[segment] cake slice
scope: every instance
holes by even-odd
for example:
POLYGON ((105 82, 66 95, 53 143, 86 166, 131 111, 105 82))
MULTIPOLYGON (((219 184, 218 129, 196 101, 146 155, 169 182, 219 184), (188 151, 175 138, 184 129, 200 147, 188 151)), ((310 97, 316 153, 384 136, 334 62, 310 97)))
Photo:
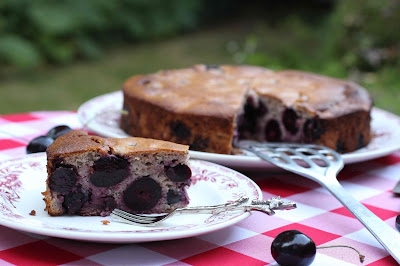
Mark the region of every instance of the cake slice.
POLYGON ((115 207, 132 213, 157 213, 170 212, 177 208, 186 206, 189 202, 186 190, 191 181, 191 171, 188 165, 188 146, 165 141, 141 138, 105 138, 89 135, 83 131, 71 131, 59 137, 47 148, 47 167, 48 177, 46 181, 46 191, 42 193, 46 204, 45 210, 52 216, 69 215, 93 216, 97 215, 108 216, 115 207))

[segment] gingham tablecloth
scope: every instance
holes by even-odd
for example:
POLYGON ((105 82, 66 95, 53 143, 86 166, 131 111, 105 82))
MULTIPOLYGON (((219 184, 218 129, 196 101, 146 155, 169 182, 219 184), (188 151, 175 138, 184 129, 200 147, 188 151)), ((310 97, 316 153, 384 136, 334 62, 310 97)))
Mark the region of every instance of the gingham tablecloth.
MULTIPOLYGON (((271 172, 243 173, 256 181, 262 190, 264 199, 279 195, 286 200, 296 201, 298 208, 279 218, 255 212, 248 218, 234 225, 219 231, 191 238, 134 244, 113 244, 91 243, 36 235, 14 230, 0 225, 0 265, 276 265, 270 253, 270 245, 276 235, 285 230, 296 229, 306 233, 315 241, 317 246, 336 245, 349 245, 361 251, 366 257, 364 265, 398 265, 366 229, 330 194, 316 183, 291 173, 271 172)), ((400 198, 392 193, 392 189, 400 178, 400 151, 389 156, 366 162, 346 166, 338 176, 343 187, 389 225, 394 228, 395 220, 400 211, 400 198)), ((66 124, 77 129, 81 127, 75 112, 35 112, 0 116, 0 160, 4 160, 24 156, 27 142, 31 139, 46 132, 55 125, 66 124)), ((313 265, 361 265, 355 252, 350 249, 341 248, 319 249, 313 265)))

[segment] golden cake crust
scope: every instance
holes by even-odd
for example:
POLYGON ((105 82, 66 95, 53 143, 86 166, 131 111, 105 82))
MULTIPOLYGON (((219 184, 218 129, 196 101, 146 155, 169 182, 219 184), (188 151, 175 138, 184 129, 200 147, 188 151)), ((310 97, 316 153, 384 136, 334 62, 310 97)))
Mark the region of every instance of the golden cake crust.
POLYGON ((87 132, 79 130, 73 130, 57 138, 51 146, 49 146, 46 152, 48 158, 52 158, 61 154, 63 155, 80 153, 90 151, 102 151, 105 155, 111 148, 114 154, 119 155, 129 155, 137 153, 147 152, 149 153, 156 152, 161 150, 166 151, 172 151, 186 153, 188 152, 188 146, 165 141, 138 137, 124 138, 106 138, 90 135, 87 132))
POLYGON ((372 106, 372 102, 368 93, 365 89, 353 82, 332 78, 311 73, 292 70, 276 71, 268 77, 264 78, 261 76, 253 80, 252 85, 259 94, 276 98, 283 102, 285 106, 291 106, 296 109, 301 109, 306 110, 317 115, 322 119, 331 118, 359 111, 369 112, 372 106))
POLYGON ((191 68, 161 71, 154 74, 133 76, 124 83, 122 89, 127 98, 135 98, 177 113, 218 116, 219 117, 232 117, 241 109, 243 102, 243 96, 250 88, 259 94, 275 98, 281 101, 287 106, 304 109, 312 113, 318 114, 322 118, 327 118, 358 111, 369 111, 373 104, 367 91, 353 82, 341 80, 305 72, 289 70, 275 72, 261 67, 245 66, 222 66, 208 71, 204 65, 197 65, 191 68))

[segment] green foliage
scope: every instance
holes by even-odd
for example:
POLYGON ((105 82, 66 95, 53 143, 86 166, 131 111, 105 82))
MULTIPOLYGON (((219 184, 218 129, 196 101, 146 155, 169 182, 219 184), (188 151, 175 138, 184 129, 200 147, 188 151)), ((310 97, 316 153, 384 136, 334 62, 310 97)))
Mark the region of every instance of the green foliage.
POLYGON ((258 45, 254 52, 247 54, 245 63, 272 66, 277 69, 284 68, 294 68, 317 72, 341 77, 347 73, 355 71, 366 72, 375 71, 389 67, 400 68, 400 0, 337 0, 330 11, 315 18, 318 12, 312 12, 314 19, 310 22, 310 12, 291 10, 280 17, 279 24, 268 24, 260 31, 256 33, 258 45))
POLYGON ((264 66, 275 70, 284 69, 297 69, 329 75, 329 76, 342 77, 347 73, 347 69, 343 67, 343 64, 334 56, 330 46, 326 40, 329 38, 326 30, 328 26, 328 18, 321 18, 318 24, 306 22, 299 14, 293 14, 282 19, 279 25, 273 25, 265 24, 264 27, 260 27, 257 33, 250 35, 243 43, 238 45, 239 48, 233 51, 233 56, 238 63, 243 63, 264 66), (248 49, 249 45, 254 48, 248 49))
POLYGON ((1 60, 11 65, 16 65, 25 68, 34 66, 38 64, 40 60, 40 55, 34 46, 28 41, 18 36, 14 35, 5 35, 0 37, 0 60, 1 60))
POLYGON ((331 40, 334 46, 333 49, 336 54, 348 68, 355 67, 364 71, 369 71, 378 69, 387 65, 394 65, 400 60, 400 0, 382 0, 378 1, 372 0, 354 0, 348 1, 342 0, 337 3, 336 8, 331 17, 330 28, 333 33, 331 40))
POLYGON ((0 65, 25 66, 23 67, 33 66, 43 62, 62 64, 78 58, 87 58, 91 59, 98 58, 101 54, 102 47, 106 45, 112 45, 123 42, 131 42, 164 37, 194 27, 198 19, 197 13, 201 5, 201 1, 191 0, 171 0, 167 1, 159 0, 88 0, 82 1, 66 0, 62 1, 54 0, 2 0, 0 4, 0 65))

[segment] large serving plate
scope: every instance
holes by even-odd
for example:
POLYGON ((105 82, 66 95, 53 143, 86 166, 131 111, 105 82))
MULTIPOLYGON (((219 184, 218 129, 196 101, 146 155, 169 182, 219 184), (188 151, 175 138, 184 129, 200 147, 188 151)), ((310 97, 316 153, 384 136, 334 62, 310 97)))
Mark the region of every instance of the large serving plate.
MULTIPOLYGON (((379 108, 373 108, 371 115, 372 119, 371 125, 373 136, 372 140, 368 146, 351 153, 347 153, 342 156, 346 164, 360 162, 381 157, 400 149, 400 117, 379 108)), ((123 99, 122 91, 117 91, 96 97, 82 104, 78 111, 78 116, 81 122, 90 130, 99 135, 109 137, 125 137, 129 136, 119 127, 119 121, 121 114, 123 99)), ((276 167, 267 162, 262 160, 257 157, 246 154, 242 155, 231 155, 219 154, 195 151, 190 151, 191 158, 206 160, 237 169, 249 169, 264 168, 276 169, 276 167)))
MULTIPOLYGON (((46 156, 43 152, 35 155, 28 155, 24 157, 0 162, 0 225, 19 230, 49 236, 79 240, 99 242, 126 243, 167 240, 189 237, 204 234, 225 228, 246 218, 251 214, 247 212, 241 212, 221 213, 217 215, 205 214, 184 214, 176 215, 154 227, 144 227, 126 224, 118 222, 109 217, 95 217, 65 216, 51 217, 44 210, 45 206, 41 192, 45 191, 45 182, 47 177, 46 166, 46 156)), ((262 199, 261 189, 250 179, 234 170, 212 163, 198 160, 191 160, 193 183, 188 190, 190 201, 189 206, 197 206, 221 204, 235 200, 242 196, 246 196, 251 199, 262 199)))

